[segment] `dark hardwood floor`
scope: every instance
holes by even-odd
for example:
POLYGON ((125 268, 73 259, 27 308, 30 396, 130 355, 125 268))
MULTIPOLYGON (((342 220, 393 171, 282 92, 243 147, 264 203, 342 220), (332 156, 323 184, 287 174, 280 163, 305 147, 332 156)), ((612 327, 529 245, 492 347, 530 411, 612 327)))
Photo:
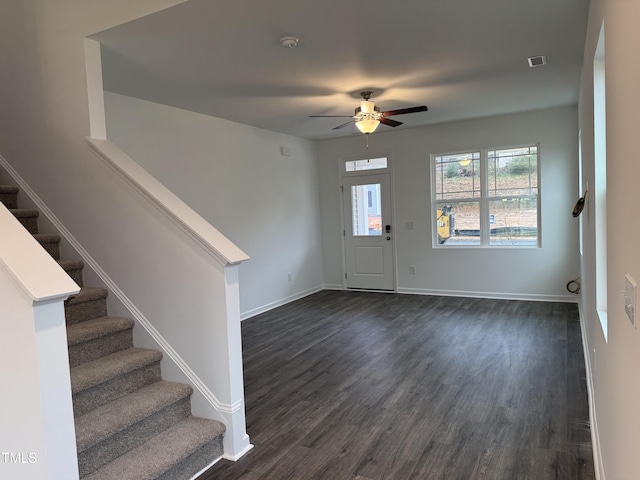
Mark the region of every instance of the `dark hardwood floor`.
POLYGON ((255 448, 237 462, 221 461, 200 477, 204 480, 409 479, 535 479, 594 479, 584 362, 577 306, 572 304, 354 292, 324 291, 242 322, 246 396, 247 431, 255 448))

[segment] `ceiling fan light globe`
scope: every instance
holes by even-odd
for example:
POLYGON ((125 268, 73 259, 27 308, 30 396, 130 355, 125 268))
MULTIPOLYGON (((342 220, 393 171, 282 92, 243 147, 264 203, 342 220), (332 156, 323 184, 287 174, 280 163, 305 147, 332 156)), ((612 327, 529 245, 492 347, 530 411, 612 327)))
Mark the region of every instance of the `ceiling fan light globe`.
POLYGON ((376 129, 380 122, 379 120, 371 119, 364 119, 356 122, 357 127, 362 133, 366 134, 373 133, 376 129))

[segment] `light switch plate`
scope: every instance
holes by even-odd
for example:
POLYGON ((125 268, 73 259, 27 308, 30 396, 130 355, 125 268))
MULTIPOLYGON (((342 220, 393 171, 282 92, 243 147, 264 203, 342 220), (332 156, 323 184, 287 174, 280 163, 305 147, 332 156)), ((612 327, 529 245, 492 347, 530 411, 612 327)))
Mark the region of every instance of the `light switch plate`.
POLYGON ((635 320, 636 307, 637 291, 637 285, 633 278, 629 274, 625 274, 625 284, 623 293, 624 299, 624 305, 625 311, 631 323, 637 328, 635 320))

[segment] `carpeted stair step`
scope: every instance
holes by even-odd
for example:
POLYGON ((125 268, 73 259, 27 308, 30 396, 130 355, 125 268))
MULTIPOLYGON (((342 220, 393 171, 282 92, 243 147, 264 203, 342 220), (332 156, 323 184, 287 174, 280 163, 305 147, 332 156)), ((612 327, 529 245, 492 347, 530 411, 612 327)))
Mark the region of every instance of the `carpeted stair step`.
POLYGON ((3 203, 7 209, 17 209, 18 205, 17 196, 19 189, 14 186, 4 185, 0 185, 0 203, 3 203))
POLYGON ((115 317, 102 317, 74 324, 67 327, 67 338, 69 354, 69 362, 71 367, 75 367, 84 363, 91 362, 108 355, 131 348, 133 344, 132 330, 135 322, 131 319, 115 317))
POLYGON ((72 279, 78 286, 83 287, 83 279, 82 272, 84 265, 83 261, 77 260, 57 260, 58 263, 72 279))
POLYGON ((225 428, 221 423, 197 417, 190 416, 127 453, 121 456, 84 478, 88 480, 181 480, 188 479, 223 455, 222 437, 225 428))
POLYGON ((65 301, 65 316, 67 325, 71 325, 96 318, 107 316, 107 306, 106 299, 108 295, 108 290, 103 288, 83 287, 78 294, 71 297, 65 301))
POLYGON ((60 260, 60 248, 59 246, 61 238, 59 235, 53 234, 48 234, 44 233, 42 234, 34 234, 33 236, 43 247, 55 260, 60 260))
POLYGON ((142 444, 159 433, 174 425, 191 414, 190 397, 193 391, 192 386, 171 382, 159 381, 93 410, 75 419, 77 448, 80 477, 85 476, 142 444))
POLYGON ((71 379, 73 399, 74 415, 79 416, 128 394, 140 388, 161 380, 160 363, 163 355, 160 351, 132 347, 75 367, 71 369, 71 379))
POLYGON ((29 209, 19 209, 10 209, 10 211, 31 234, 38 234, 38 224, 37 222, 39 214, 39 210, 29 209))
POLYGON ((74 411, 79 472, 81 477, 93 480, 139 480, 143 479, 180 480, 191 478, 223 455, 223 443, 224 425, 216 421, 191 416, 190 398, 193 391, 191 386, 161 380, 161 364, 162 352, 133 347, 134 320, 107 316, 107 289, 83 287, 83 262, 78 260, 61 260, 60 249, 61 236, 55 234, 39 233, 38 224, 39 210, 18 208, 18 187, 0 185, 0 200, 66 272, 81 288, 80 292, 65 301, 65 314, 74 411))

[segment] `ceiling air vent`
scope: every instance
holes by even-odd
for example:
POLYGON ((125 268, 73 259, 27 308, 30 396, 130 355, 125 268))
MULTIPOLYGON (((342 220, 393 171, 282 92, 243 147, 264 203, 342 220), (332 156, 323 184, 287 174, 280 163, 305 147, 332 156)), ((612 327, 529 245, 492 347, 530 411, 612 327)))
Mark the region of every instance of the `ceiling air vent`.
POLYGON ((544 55, 540 55, 538 56, 528 57, 528 61, 529 67, 535 67, 542 66, 547 64, 546 56, 544 55))

